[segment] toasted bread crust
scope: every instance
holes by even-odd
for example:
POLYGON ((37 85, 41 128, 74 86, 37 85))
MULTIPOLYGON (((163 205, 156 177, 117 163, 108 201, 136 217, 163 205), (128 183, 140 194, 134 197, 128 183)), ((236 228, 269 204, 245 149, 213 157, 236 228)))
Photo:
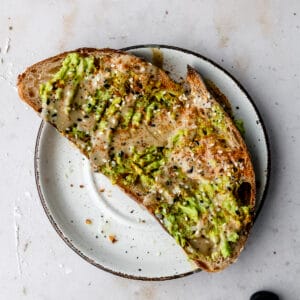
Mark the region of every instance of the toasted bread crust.
MULTIPOLYGON (((51 74, 42 72, 41 74, 37 75, 35 73, 43 71, 49 72, 48 71, 50 65, 54 74, 55 69, 60 67, 61 63, 68 54, 76 52, 82 55, 92 55, 94 54, 99 55, 107 53, 108 54, 124 54, 125 52, 118 50, 110 49, 106 48, 102 49, 90 48, 79 48, 73 51, 67 51, 46 59, 39 62, 27 68, 22 74, 18 75, 17 85, 20 98, 32 107, 36 112, 40 112, 42 108, 40 99, 38 95, 30 95, 30 92, 29 88, 31 87, 38 89, 39 84, 47 79, 51 74), (34 80, 38 80, 32 86, 30 80, 34 80)), ((34 92, 34 90, 31 91, 34 92)))
MULTIPOLYGON (((246 167, 245 179, 251 186, 250 196, 248 205, 255 205, 256 194, 255 183, 255 178, 254 169, 253 169, 249 151, 248 150, 244 140, 235 125, 233 121, 225 111, 223 108, 224 115, 226 116, 226 121, 230 126, 230 130, 234 135, 236 139, 237 139, 241 149, 240 152, 244 158, 246 167)), ((189 82, 191 87, 195 89, 201 93, 205 93, 204 97, 210 97, 205 85, 196 70, 189 66, 188 65, 188 70, 187 79, 189 82)), ((217 99, 212 99, 213 102, 217 103, 217 99)))
MULTIPOLYGON (((39 114, 42 110, 41 100, 38 92, 38 88, 41 83, 50 79, 51 75, 55 73, 60 67, 63 60, 68 54, 76 52, 82 55, 92 55, 98 56, 103 54, 114 55, 128 55, 128 53, 122 51, 109 49, 81 48, 76 50, 65 52, 42 61, 35 64, 26 69, 25 72, 18 76, 18 92, 21 99, 32 107, 39 114)), ((255 176, 249 153, 243 139, 234 124, 231 118, 224 112, 229 129, 239 143, 240 149, 239 155, 243 157, 245 166, 245 170, 243 173, 244 181, 248 184, 246 193, 250 193, 247 198, 248 202, 244 205, 250 205, 254 207, 256 194, 255 183, 255 176)), ((243 230, 240 234, 240 239, 234 246, 232 253, 229 257, 215 262, 203 260, 194 260, 200 268, 210 272, 214 272, 222 270, 235 261, 244 247, 252 225, 251 221, 243 230)), ((192 67, 188 66, 187 80, 193 92, 198 94, 202 97, 211 97, 204 83, 196 71, 192 67)), ((138 195, 132 191, 130 187, 124 185, 121 181, 117 181, 118 186, 133 199, 142 205, 143 201, 143 197, 138 195)), ((160 79, 165 87, 172 87, 173 82, 164 71, 160 71, 160 79)), ((132 56, 137 64, 142 64, 146 62, 142 59, 132 56)), ((148 210, 155 218, 154 211, 149 205, 148 210)), ((87 155, 84 150, 80 151, 85 155, 87 155)), ((218 105, 217 100, 211 99, 218 105)), ((255 213, 252 210, 252 215, 255 213)))

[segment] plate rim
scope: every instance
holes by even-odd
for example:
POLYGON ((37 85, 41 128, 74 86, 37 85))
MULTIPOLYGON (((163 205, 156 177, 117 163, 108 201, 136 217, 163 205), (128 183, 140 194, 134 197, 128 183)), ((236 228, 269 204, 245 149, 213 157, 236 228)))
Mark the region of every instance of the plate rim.
MULTIPOLYGON (((104 266, 90 258, 77 248, 67 236, 63 233, 54 219, 48 207, 40 185, 39 156, 39 147, 43 130, 47 123, 42 120, 39 127, 35 143, 34 160, 34 164, 35 180, 40 200, 45 213, 52 226, 63 241, 77 254, 86 261, 98 268, 110 273, 124 278, 145 281, 162 281, 180 278, 196 273, 201 272, 201 269, 192 270, 192 271, 174 275, 157 277, 151 277, 131 275, 121 272, 115 271, 104 266)), ((267 158, 266 181, 260 204, 254 218, 254 222, 255 222, 263 207, 269 187, 271 168, 270 145, 269 139, 265 125, 257 107, 250 95, 238 80, 226 70, 214 61, 196 52, 175 46, 160 44, 140 44, 122 48, 119 50, 126 51, 144 48, 148 48, 169 49, 189 54, 208 62, 221 71, 231 79, 245 95, 248 100, 254 109, 260 123, 262 127, 267 149, 267 158)))

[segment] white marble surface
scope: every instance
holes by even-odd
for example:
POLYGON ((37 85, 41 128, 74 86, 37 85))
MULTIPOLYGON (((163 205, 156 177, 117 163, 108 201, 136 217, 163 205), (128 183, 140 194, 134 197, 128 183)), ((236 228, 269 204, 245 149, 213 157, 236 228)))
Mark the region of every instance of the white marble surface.
POLYGON ((262 289, 271 289, 286 299, 300 299, 300 189, 299 178, 300 160, 299 156, 300 138, 300 2, 296 0, 282 1, 261 0, 253 1, 236 0, 216 1, 108 1, 54 1, 16 1, 2 0, 0 10, 0 104, 0 241, 0 299, 208 299, 248 299, 253 292, 262 289), (159 43, 179 46, 202 53, 217 62, 239 79, 253 98, 263 116, 271 142, 273 168, 270 187, 264 208, 255 225, 249 241, 238 262, 220 274, 199 273, 185 278, 164 282, 141 282, 120 278, 104 272, 85 262, 63 243, 51 226, 44 213, 37 194, 34 177, 33 156, 36 134, 41 120, 19 100, 15 88, 16 76, 28 65, 61 51, 84 46, 119 48, 141 43, 159 43))

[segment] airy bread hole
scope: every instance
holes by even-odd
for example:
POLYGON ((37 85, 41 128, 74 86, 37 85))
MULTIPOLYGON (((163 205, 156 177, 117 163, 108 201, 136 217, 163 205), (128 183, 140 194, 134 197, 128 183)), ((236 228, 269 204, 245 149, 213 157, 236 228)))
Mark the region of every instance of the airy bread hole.
POLYGON ((249 205, 251 197, 251 184, 248 182, 243 182, 239 187, 237 191, 237 195, 243 205, 249 205))
POLYGON ((34 98, 36 95, 35 90, 32 88, 31 87, 28 91, 28 95, 30 98, 34 98))

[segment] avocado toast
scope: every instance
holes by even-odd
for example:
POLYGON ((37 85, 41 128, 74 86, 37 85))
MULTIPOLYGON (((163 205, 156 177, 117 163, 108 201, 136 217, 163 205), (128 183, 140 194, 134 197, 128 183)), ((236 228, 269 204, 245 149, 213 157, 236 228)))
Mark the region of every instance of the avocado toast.
POLYGON ((125 52, 108 49, 94 49, 84 48, 58 55, 29 67, 18 79, 19 96, 73 143, 90 161, 94 169, 102 173, 148 210, 174 238, 184 250, 190 259, 196 262, 200 268, 209 271, 219 271, 235 261, 243 248, 253 221, 255 198, 255 177, 249 154, 242 137, 229 116, 207 90, 200 76, 193 68, 189 66, 185 86, 174 82, 164 71, 141 59, 125 52))

